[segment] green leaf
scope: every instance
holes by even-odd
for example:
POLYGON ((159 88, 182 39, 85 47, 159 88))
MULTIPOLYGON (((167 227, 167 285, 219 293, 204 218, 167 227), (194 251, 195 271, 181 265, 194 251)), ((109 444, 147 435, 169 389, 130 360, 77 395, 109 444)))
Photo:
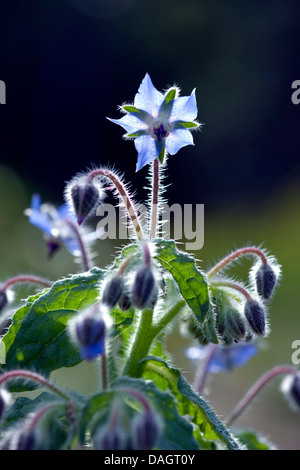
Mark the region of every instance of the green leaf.
POLYGON ((206 440, 215 441, 215 440, 223 442, 229 450, 237 450, 241 449, 238 440, 233 436, 211 408, 200 396, 196 394, 188 383, 181 374, 179 370, 172 367, 167 364, 159 358, 153 358, 149 357, 142 360, 145 362, 144 373, 144 377, 148 379, 153 380, 158 387, 163 390, 170 390, 177 400, 177 406, 180 414, 191 416, 193 422, 206 440))
POLYGON ((210 309, 208 286, 203 274, 196 266, 195 259, 188 254, 178 250, 174 241, 170 240, 155 239, 154 241, 156 245, 156 252, 155 256, 161 265, 169 271, 177 283, 182 296, 194 314, 197 321, 201 324, 203 323, 210 309))
POLYGON ((170 393, 164 392, 158 389, 153 382, 140 379, 135 379, 127 377, 119 377, 112 385, 109 391, 98 394, 91 398, 84 409, 82 417, 80 435, 82 443, 88 430, 92 433, 96 428, 107 423, 110 410, 110 405, 114 399, 127 404, 132 411, 132 415, 137 412, 137 408, 136 399, 132 398, 129 394, 124 392, 124 388, 131 388, 138 391, 146 397, 153 411, 160 415, 162 422, 162 430, 156 448, 160 450, 195 450, 199 449, 198 445, 193 435, 193 428, 190 423, 178 413, 176 405, 173 397, 170 393))
POLYGON ((6 363, 2 368, 3 372, 16 368, 25 368, 32 369, 47 376, 54 370, 64 367, 69 367, 78 364, 81 360, 78 349, 71 341, 66 330, 68 322, 77 312, 95 303, 99 294, 98 284, 106 272, 94 267, 90 272, 76 275, 55 282, 50 289, 34 297, 29 298, 26 304, 17 311, 13 317, 12 324, 3 339, 6 349, 6 363))
POLYGON ((234 432, 236 436, 239 440, 242 443, 246 446, 247 450, 276 450, 276 446, 273 444, 266 438, 259 433, 255 431, 249 430, 240 430, 236 432, 234 432))

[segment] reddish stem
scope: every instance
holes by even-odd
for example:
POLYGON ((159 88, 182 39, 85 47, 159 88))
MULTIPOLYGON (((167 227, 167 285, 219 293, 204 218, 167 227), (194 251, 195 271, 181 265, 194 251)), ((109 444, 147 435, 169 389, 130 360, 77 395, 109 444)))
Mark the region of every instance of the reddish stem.
POLYGON ((10 278, 7 281, 3 283, 0 289, 4 291, 9 287, 14 284, 16 284, 24 282, 31 283, 35 283, 41 285, 45 287, 50 287, 52 286, 52 282, 42 278, 36 276, 30 275, 21 275, 10 278))
POLYGON ((267 259, 263 251, 256 247, 246 247, 239 249, 230 254, 219 262, 213 268, 208 271, 207 276, 209 278, 213 276, 227 265, 238 258, 242 256, 244 256, 248 254, 254 254, 260 257, 263 263, 265 264, 267 263, 267 259))

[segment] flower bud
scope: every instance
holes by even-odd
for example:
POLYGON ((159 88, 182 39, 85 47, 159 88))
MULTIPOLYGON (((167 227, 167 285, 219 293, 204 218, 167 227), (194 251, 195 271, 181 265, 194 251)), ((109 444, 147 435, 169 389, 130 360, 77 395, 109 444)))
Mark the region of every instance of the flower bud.
POLYGON ((3 309, 4 309, 8 302, 7 295, 5 291, 0 290, 0 314, 3 309))
POLYGON ((138 308, 143 309, 147 307, 151 303, 152 297, 156 284, 154 276, 150 267, 149 266, 145 266, 138 271, 135 278, 132 291, 132 296, 133 304, 138 308))
POLYGON ((32 430, 27 430, 23 429, 19 434, 16 441, 15 448, 14 450, 34 450, 36 445, 36 439, 35 432, 32 430))
POLYGON ((265 319, 265 313, 263 308, 258 302, 253 299, 249 299, 246 303, 244 312, 247 320, 253 332, 259 335, 264 335, 265 333, 266 324, 265 319))
POLYGON ((157 419, 154 413, 150 411, 147 411, 136 418, 133 425, 133 429, 135 446, 136 450, 151 450, 155 446, 159 433, 159 424, 157 419))
POLYGON ((266 300, 270 299, 276 285, 277 280, 277 276, 270 264, 264 262, 257 271, 255 275, 255 279, 256 283, 257 291, 260 296, 266 300))
POLYGON ((233 338, 234 339, 238 341, 242 340, 245 336, 246 332, 246 326, 244 321, 242 317, 238 311, 234 309, 230 309, 230 311, 228 311, 227 318, 227 326, 229 331, 233 338))
POLYGON ((110 280, 109 281, 106 285, 103 292, 102 297, 102 303, 106 305, 110 308, 113 308, 118 302, 121 297, 122 293, 124 289, 124 282, 122 277, 117 275, 110 280))
POLYGON ((132 303, 132 302, 131 298, 129 294, 125 292, 123 292, 119 300, 118 304, 120 308, 122 311, 126 311, 131 307, 132 303))
POLYGON ((290 374, 285 377, 282 383, 281 388, 287 399, 292 408, 296 411, 300 411, 300 377, 299 373, 295 374, 290 374))
POLYGON ((99 190, 92 181, 87 181, 86 178, 76 180, 71 186, 70 191, 71 198, 76 216, 78 224, 81 225, 85 219, 89 216, 95 207, 100 198, 100 194, 99 190))
POLYGON ((70 324, 70 330, 74 340, 79 345, 82 358, 85 359, 90 360, 102 354, 104 347, 106 328, 104 317, 106 314, 106 308, 97 304, 93 307, 79 314, 70 324))

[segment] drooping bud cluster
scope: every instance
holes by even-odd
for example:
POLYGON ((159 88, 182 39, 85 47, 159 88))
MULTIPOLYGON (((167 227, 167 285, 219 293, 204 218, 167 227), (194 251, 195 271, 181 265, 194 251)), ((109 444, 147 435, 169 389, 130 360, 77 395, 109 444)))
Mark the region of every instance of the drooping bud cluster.
POLYGON ((85 174, 84 176, 76 177, 67 185, 66 190, 66 198, 73 208, 76 216, 78 224, 81 225, 93 212, 96 207, 103 197, 103 191, 101 187, 98 182, 96 183, 88 178, 85 174))
POLYGON ((244 341, 246 336, 247 330, 246 322, 237 304, 229 293, 222 289, 216 289, 214 292, 214 298, 216 317, 216 326, 218 334, 225 344, 230 344, 234 341, 235 342, 244 341))
POLYGON ((132 306, 138 309, 153 308, 158 300, 159 290, 158 282, 154 273, 155 269, 152 265, 152 263, 150 255, 146 257, 144 264, 141 263, 139 258, 132 262, 130 268, 127 267, 128 262, 127 258, 124 262, 124 264, 128 269, 121 267, 119 271, 110 278, 104 285, 101 296, 101 302, 109 308, 112 309, 118 304, 119 308, 124 311, 128 310, 132 306))
MULTIPOLYGON (((125 403, 115 399, 106 424, 99 425, 93 434, 93 442, 96 450, 150 450, 154 448, 160 433, 160 423, 156 414, 151 409, 148 404, 146 409, 133 416, 131 411, 125 403)), ((143 401, 147 400, 143 396, 143 401)))

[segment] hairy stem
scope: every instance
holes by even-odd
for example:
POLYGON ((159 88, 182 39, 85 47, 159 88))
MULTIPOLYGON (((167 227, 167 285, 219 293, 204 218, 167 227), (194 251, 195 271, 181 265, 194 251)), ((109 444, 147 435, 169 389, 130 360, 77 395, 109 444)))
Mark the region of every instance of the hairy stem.
POLYGON ((245 395, 240 401, 229 415, 226 420, 227 425, 231 425, 241 414, 244 410, 257 395, 264 386, 272 379, 277 376, 281 374, 296 374, 296 370, 290 366, 276 366, 261 376, 248 391, 245 395))
POLYGON ((103 351, 101 355, 101 368, 102 384, 102 388, 104 391, 107 390, 108 383, 107 366, 107 360, 106 353, 105 342, 104 340, 103 351))
POLYGON ((251 300, 252 298, 251 294, 242 286, 234 282, 230 281, 221 281, 217 282, 213 282, 212 285, 214 286, 227 287, 238 291, 248 299, 246 300, 251 300))
POLYGON ((151 224, 150 233, 151 239, 155 239, 157 230, 158 210, 159 186, 159 162, 157 157, 153 162, 153 174, 152 193, 151 214, 151 224))
POLYGON ((203 391, 203 390, 206 380, 208 373, 209 366, 212 360, 218 346, 218 344, 216 344, 210 343, 207 347, 207 353, 201 366, 198 370, 195 379, 194 388, 200 395, 203 391))
POLYGON ((50 287, 52 286, 52 282, 42 278, 36 276, 30 275, 19 275, 9 279, 0 286, 0 290, 4 292, 6 289, 12 285, 25 282, 26 283, 35 283, 41 285, 45 287, 50 287))
POLYGON ((139 219, 137 212, 125 186, 122 182, 118 177, 118 176, 111 171, 106 169, 96 169, 89 174, 88 177, 91 180, 98 176, 102 176, 112 181, 122 199, 132 223, 136 233, 137 239, 143 239, 144 237, 142 228, 139 219))
POLYGON ((148 308, 141 311, 140 316, 140 320, 128 359, 123 372, 123 375, 128 375, 132 377, 138 377, 140 373, 139 361, 148 354, 152 341, 152 335, 149 334, 151 330, 152 324, 153 314, 153 310, 148 308))
POLYGON ((47 388, 57 395, 66 400, 70 400, 69 399, 68 395, 63 392, 57 387, 51 383, 45 378, 39 374, 28 370, 13 370, 3 374, 0 378, 0 387, 6 382, 10 380, 15 379, 21 378, 30 380, 38 383, 43 386, 47 388))
POLYGON ((249 254, 253 254, 259 256, 264 264, 268 263, 267 262, 267 259, 263 251, 256 247, 244 247, 233 252, 223 259, 207 272, 207 277, 210 278, 216 274, 221 270, 227 265, 238 258, 249 254))
POLYGON ((175 317, 186 304, 184 300, 182 299, 175 304, 166 314, 160 317, 159 321, 153 324, 153 311, 149 309, 145 309, 141 314, 140 322, 128 360, 124 370, 123 375, 129 375, 137 378, 141 374, 141 369, 138 365, 141 360, 148 354, 154 340, 157 336, 175 317))
POLYGON ((77 226, 72 221, 68 219, 64 219, 64 221, 71 229, 75 235, 79 244, 82 259, 82 263, 84 271, 88 271, 90 268, 90 263, 87 249, 86 248, 83 239, 77 226))

